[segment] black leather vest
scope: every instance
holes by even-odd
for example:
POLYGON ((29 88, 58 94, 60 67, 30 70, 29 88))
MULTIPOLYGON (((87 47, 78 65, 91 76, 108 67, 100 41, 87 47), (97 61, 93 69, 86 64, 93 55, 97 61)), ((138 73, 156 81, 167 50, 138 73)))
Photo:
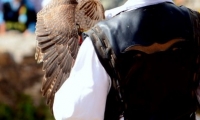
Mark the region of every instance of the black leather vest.
POLYGON ((197 101, 195 91, 198 86, 199 58, 199 31, 200 25, 198 13, 185 7, 178 7, 172 3, 168 2, 144 7, 134 10, 122 13, 110 19, 98 23, 95 27, 83 34, 84 36, 88 36, 91 38, 100 61, 111 78, 112 80, 112 86, 107 98, 107 101, 105 115, 105 120, 118 120, 120 114, 124 113, 125 120, 194 120, 194 113, 197 107, 197 101))

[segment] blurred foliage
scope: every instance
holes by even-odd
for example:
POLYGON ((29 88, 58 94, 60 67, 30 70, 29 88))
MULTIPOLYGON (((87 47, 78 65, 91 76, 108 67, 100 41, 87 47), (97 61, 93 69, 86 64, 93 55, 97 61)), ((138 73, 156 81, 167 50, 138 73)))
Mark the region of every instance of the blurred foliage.
POLYGON ((3 103, 0 103, 0 120, 54 120, 53 116, 50 111, 50 110, 46 104, 44 104, 43 99, 38 106, 34 105, 33 102, 32 98, 30 96, 23 94, 19 94, 21 95, 18 95, 16 104, 14 106, 10 106, 3 103))

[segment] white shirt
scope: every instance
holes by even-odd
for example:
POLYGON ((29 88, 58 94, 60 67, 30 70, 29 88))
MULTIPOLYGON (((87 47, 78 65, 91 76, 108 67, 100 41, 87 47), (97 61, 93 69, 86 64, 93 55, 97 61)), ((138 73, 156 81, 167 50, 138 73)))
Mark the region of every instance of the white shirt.
MULTIPOLYGON (((55 95, 54 103, 53 108, 54 116, 56 120, 104 120, 104 114, 107 94, 108 94, 111 84, 110 78, 103 67, 99 61, 90 38, 86 38, 80 48, 73 68, 69 77, 55 95)), ((167 1, 172 2, 172 0, 128 0, 125 4, 120 7, 106 11, 105 14, 107 15, 111 13, 111 17, 118 13, 122 11, 130 9, 134 9, 145 6, 159 3, 167 1)))
POLYGON ((71 120, 103 120, 104 114, 105 105, 107 93, 109 92, 109 87, 110 79, 109 77, 100 63, 94 50, 91 40, 88 37, 82 44, 79 50, 76 61, 69 77, 62 86, 56 94, 55 97, 53 109, 56 120, 64 120, 62 119, 71 120))

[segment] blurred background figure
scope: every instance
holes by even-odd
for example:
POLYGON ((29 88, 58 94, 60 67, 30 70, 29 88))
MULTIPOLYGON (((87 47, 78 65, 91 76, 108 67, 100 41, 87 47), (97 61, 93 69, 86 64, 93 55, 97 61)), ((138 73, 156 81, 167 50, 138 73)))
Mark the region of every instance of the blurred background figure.
POLYGON ((3 8, 3 7, 2 3, 3 4, 2 0, 0 0, 0 35, 4 33, 5 25, 4 26, 3 14, 3 10, 2 12, 3 8))
POLYGON ((31 1, 27 0, 1 0, 1 11, 2 11, 0 16, 1 24, 1 33, 5 33, 7 31, 11 30, 15 30, 22 33, 33 33, 35 32, 36 16, 36 11, 34 5, 31 1))

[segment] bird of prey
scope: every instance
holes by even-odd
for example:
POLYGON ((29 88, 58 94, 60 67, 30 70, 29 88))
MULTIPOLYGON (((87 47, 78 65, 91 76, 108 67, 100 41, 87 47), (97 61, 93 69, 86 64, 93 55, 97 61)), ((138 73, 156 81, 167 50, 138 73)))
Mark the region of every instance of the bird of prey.
POLYGON ((44 71, 44 77, 42 82, 42 86, 41 90, 43 95, 47 98, 47 103, 52 110, 54 100, 54 96, 56 92, 67 79, 69 75, 77 54, 79 47, 79 37, 80 33, 87 30, 93 26, 98 22, 105 19, 103 6, 99 0, 51 0, 51 2, 47 5, 40 11, 37 13, 36 34, 36 39, 37 43, 36 48, 35 58, 39 64, 40 63, 43 62, 43 66, 42 70, 44 71))

